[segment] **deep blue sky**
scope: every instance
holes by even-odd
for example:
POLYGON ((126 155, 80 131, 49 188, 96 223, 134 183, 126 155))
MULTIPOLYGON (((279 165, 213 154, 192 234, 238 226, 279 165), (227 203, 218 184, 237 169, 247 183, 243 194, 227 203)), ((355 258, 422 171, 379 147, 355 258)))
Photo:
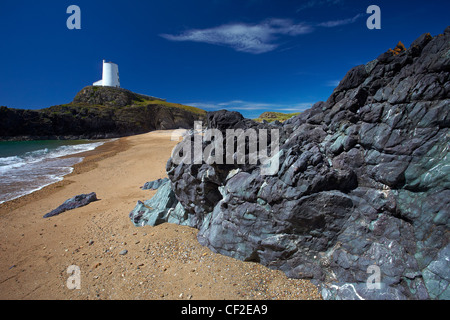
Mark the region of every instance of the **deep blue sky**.
POLYGON ((207 110, 222 109, 238 110, 248 117, 255 117, 264 111, 294 112, 303 110, 318 101, 327 99, 336 85, 351 67, 368 62, 401 41, 407 46, 423 33, 440 34, 449 24, 450 0, 411 1, 401 0, 308 0, 304 1, 234 0, 130 0, 126 1, 108 0, 44 0, 38 1, 0 0, 0 105, 16 108, 36 109, 70 102, 79 90, 101 79, 102 59, 118 63, 122 87, 136 92, 165 98, 169 101, 199 106, 207 110), (367 7, 373 3, 381 8, 381 30, 370 30, 366 27, 367 7), (73 4, 81 8, 81 30, 70 30, 66 27, 67 7, 73 4))

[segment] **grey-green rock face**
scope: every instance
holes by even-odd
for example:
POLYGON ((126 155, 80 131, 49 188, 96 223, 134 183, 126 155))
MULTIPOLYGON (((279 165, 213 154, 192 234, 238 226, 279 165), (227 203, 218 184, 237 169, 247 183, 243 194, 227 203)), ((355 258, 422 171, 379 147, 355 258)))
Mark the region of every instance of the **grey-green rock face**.
MULTIPOLYGON (((351 69, 327 101, 317 103, 310 109, 280 126, 280 165, 276 176, 261 176, 259 165, 206 165, 176 164, 170 159, 167 168, 173 195, 162 187, 153 199, 162 206, 151 219, 137 219, 137 224, 167 221, 167 204, 174 198, 171 209, 182 205, 183 214, 169 215, 172 223, 186 224, 199 229, 198 241, 214 251, 243 260, 257 261, 269 267, 283 270, 289 277, 313 279, 320 286, 325 299, 448 299, 450 275, 449 261, 450 173, 449 151, 450 147, 450 27, 443 34, 435 37, 424 35, 417 39, 410 48, 397 54, 386 52, 371 63, 351 69), (379 270, 374 289, 373 284, 370 270, 379 270)), ((269 128, 267 124, 257 124, 234 113, 221 111, 208 114, 208 127, 223 130, 236 128, 269 128)))

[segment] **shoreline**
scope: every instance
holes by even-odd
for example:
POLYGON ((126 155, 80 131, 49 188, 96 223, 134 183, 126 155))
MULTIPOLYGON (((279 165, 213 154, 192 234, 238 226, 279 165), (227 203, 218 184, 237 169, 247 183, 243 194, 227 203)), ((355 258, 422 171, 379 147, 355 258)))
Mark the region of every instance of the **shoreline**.
MULTIPOLYGON (((0 204, 0 216, 9 211, 17 209, 29 202, 44 197, 58 189, 72 183, 70 179, 71 176, 90 171, 97 166, 97 162, 112 156, 128 149, 128 145, 126 141, 127 136, 122 138, 117 138, 113 141, 108 140, 103 144, 93 150, 87 151, 81 153, 68 155, 59 158, 65 158, 80 157, 84 159, 80 162, 72 166, 72 172, 62 177, 62 180, 50 184, 30 193, 11 200, 6 201, 0 204)), ((96 140, 93 142, 99 142, 102 140, 96 140)))
POLYGON ((132 300, 214 300, 321 299, 317 287, 307 280, 289 279, 281 271, 271 270, 257 263, 245 262, 215 253, 197 242, 197 230, 189 227, 167 224, 154 227, 149 226, 135 227, 128 216, 138 201, 150 199, 156 192, 139 188, 145 183, 166 176, 165 167, 172 150, 177 142, 170 141, 171 131, 154 131, 150 133, 122 138, 103 145, 94 150, 83 153, 84 161, 74 166, 73 173, 65 176, 62 181, 46 187, 29 195, 0 205, 0 299, 39 300, 132 300), (57 207, 66 200, 78 194, 96 192, 99 200, 84 207, 65 212, 58 216, 44 219, 43 215, 57 207), (78 266, 80 271, 80 289, 71 290, 66 285, 70 275, 66 272, 70 266, 78 266))

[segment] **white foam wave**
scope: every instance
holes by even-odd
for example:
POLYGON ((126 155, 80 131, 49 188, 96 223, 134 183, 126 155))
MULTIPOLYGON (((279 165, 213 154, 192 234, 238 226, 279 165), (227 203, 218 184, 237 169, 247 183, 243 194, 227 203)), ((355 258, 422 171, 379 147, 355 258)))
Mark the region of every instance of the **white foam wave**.
POLYGON ((37 191, 47 186, 62 180, 65 175, 70 174, 73 170, 73 166, 84 159, 78 156, 70 157, 71 155, 75 155, 84 152, 94 150, 106 142, 96 142, 83 144, 69 145, 65 145, 52 149, 44 148, 39 150, 28 152, 20 156, 13 156, 0 158, 0 204, 4 202, 12 200, 37 191))

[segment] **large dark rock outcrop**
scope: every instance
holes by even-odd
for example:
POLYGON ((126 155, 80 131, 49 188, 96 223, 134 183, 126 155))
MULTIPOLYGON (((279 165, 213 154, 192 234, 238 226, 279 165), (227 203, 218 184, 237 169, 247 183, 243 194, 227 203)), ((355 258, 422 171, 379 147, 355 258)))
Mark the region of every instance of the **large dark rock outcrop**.
MULTIPOLYGON (((450 246, 449 242, 450 188, 450 26, 443 34, 432 38, 428 33, 420 37, 406 50, 390 50, 369 63, 351 69, 327 101, 317 103, 310 109, 280 126, 280 165, 276 176, 262 176, 260 165, 208 165, 176 164, 170 159, 166 167, 171 182, 162 186, 155 197, 151 208, 142 203, 129 215, 136 225, 172 222, 189 225, 199 229, 198 241, 216 252, 243 260, 254 261, 284 271, 289 277, 313 279, 320 286, 325 299, 450 299, 450 246)), ((208 127, 220 129, 257 127, 255 123, 244 120, 239 114, 222 111, 208 115, 208 127)))
POLYGON ((73 139, 97 139, 118 137, 149 132, 148 131, 184 128, 192 128, 196 120, 205 120, 206 112, 200 109, 170 103, 160 99, 134 93, 128 90, 118 88, 89 86, 81 90, 70 104, 55 106, 40 110, 25 110, 0 107, 0 140, 20 140, 73 139))

